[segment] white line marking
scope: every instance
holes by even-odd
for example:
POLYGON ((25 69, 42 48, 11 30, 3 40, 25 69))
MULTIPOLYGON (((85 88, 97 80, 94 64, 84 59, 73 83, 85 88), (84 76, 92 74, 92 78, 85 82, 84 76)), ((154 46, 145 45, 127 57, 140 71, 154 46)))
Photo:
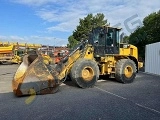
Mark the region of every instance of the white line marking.
POLYGON ((153 112, 155 112, 159 114, 160 114, 160 111, 147 107, 137 103, 135 103, 132 101, 126 98, 113 93, 106 90, 102 89, 98 87, 94 87, 98 89, 99 89, 99 90, 109 94, 117 97, 125 100, 130 101, 135 104, 135 105, 145 109, 149 110, 153 112))
POLYGON ((98 87, 94 87, 100 90, 109 94, 113 95, 122 99, 127 99, 123 97, 110 92, 105 90, 98 87))
POLYGON ((138 106, 149 110, 156 112, 156 113, 160 114, 160 111, 158 111, 154 109, 141 105, 142 104, 134 103, 138 106))

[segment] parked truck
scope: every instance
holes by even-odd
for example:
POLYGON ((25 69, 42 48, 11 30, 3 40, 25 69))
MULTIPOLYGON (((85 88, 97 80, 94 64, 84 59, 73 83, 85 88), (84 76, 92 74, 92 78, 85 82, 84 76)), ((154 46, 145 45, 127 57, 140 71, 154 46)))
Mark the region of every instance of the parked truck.
POLYGON ((15 63, 20 64, 22 62, 22 58, 28 51, 32 49, 32 50, 35 49, 39 48, 42 46, 39 44, 29 44, 25 43, 11 42, 0 42, 0 63, 2 64, 11 63, 15 63))

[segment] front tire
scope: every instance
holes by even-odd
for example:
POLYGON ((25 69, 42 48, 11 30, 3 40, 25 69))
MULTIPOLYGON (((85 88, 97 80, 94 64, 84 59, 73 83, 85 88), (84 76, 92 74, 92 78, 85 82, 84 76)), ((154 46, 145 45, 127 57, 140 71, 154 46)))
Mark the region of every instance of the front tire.
POLYGON ((133 61, 129 59, 122 59, 118 61, 117 60, 116 67, 116 71, 115 76, 116 80, 122 83, 132 83, 134 80, 136 76, 136 66, 134 62, 135 61, 133 61))
POLYGON ((73 82, 75 82, 79 87, 84 88, 89 88, 94 86, 97 81, 99 77, 99 68, 96 62, 92 60, 84 59, 79 59, 79 60, 75 62, 71 70, 70 76, 73 82))

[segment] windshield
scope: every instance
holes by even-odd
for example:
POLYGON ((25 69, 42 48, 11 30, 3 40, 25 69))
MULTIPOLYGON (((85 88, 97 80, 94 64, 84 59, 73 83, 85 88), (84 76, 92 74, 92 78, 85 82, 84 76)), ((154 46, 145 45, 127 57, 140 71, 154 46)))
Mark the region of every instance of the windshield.
POLYGON ((98 45, 105 45, 105 34, 103 29, 99 27, 93 30, 93 39, 92 37, 93 41, 93 44, 98 45))
POLYGON ((109 28, 105 29, 101 27, 99 27, 94 29, 93 29, 92 33, 90 35, 89 43, 90 43, 95 46, 104 46, 117 47, 119 42, 119 31, 113 28, 109 28))

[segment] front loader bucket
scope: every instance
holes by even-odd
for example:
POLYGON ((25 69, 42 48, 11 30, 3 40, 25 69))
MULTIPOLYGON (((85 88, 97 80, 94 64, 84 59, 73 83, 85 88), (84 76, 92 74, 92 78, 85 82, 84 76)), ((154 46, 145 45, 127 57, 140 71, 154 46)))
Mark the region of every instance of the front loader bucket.
POLYGON ((55 93, 58 89, 59 83, 58 85, 58 80, 56 80, 56 72, 52 72, 54 71, 47 65, 43 62, 43 57, 39 55, 26 55, 25 57, 24 55, 23 61, 19 67, 16 72, 13 80, 12 83, 13 92, 14 92, 16 96, 32 95, 35 94, 44 94, 55 93))

